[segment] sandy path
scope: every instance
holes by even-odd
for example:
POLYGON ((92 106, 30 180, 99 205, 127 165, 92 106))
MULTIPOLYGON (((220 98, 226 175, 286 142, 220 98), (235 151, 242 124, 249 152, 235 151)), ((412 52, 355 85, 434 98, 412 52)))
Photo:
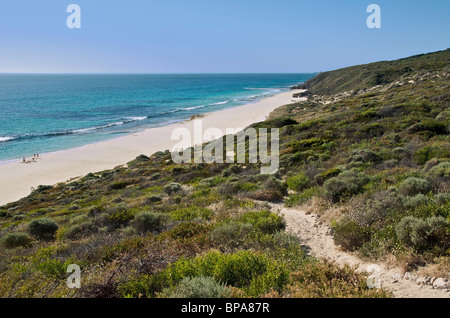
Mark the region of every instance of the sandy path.
MULTIPOLYGON (((319 217, 314 214, 306 214, 304 211, 293 208, 287 208, 282 204, 271 204, 273 210, 283 215, 287 224, 287 231, 294 234, 299 237, 302 245, 307 249, 309 254, 314 256, 319 259, 325 259, 331 261, 335 261, 335 263, 342 266, 346 264, 353 266, 359 265, 357 271, 365 271, 372 263, 364 262, 354 255, 340 250, 334 243, 330 228, 324 224, 320 224, 319 217)), ((378 263, 381 269, 380 279, 382 288, 392 291, 396 298, 450 298, 450 292, 438 289, 432 289, 432 287, 427 285, 419 285, 415 282, 408 280, 402 278, 400 269, 393 267, 388 267, 386 264, 378 263)))

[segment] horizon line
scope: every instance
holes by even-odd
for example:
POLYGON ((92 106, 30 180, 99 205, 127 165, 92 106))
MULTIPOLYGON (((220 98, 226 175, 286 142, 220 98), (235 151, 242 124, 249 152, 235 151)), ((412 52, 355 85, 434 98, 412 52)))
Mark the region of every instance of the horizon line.
POLYGON ((318 74, 324 71, 317 71, 315 72, 157 72, 153 73, 149 72, 90 72, 47 72, 49 73, 41 72, 0 72, 0 75, 228 75, 226 74, 233 75, 239 75, 266 74, 318 74))

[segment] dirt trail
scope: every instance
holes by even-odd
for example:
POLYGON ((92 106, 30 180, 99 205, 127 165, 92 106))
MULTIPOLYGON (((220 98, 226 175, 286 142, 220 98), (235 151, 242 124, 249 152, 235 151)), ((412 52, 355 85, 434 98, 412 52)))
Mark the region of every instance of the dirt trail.
MULTIPOLYGON (((372 263, 364 262, 356 256, 350 253, 342 251, 335 245, 331 233, 331 229, 327 226, 320 223, 316 214, 306 214, 304 211, 293 208, 287 208, 282 204, 271 204, 272 210, 284 215, 287 225, 287 231, 294 234, 299 237, 301 243, 307 250, 309 254, 314 256, 319 259, 326 259, 342 266, 346 264, 353 266, 359 266, 357 271, 361 272, 366 270, 372 263)), ((396 298, 450 298, 450 292, 440 289, 434 289, 428 285, 419 285, 414 281, 404 279, 399 268, 389 267, 385 264, 377 264, 381 269, 380 277, 381 287, 392 292, 396 298)))

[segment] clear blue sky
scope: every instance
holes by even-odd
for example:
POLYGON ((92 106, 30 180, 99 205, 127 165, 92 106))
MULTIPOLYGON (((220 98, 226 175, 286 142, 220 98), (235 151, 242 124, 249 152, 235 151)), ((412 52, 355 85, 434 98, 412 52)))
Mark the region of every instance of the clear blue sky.
POLYGON ((329 70, 351 65, 396 58, 450 48, 450 1, 446 0, 313 0, 81 0, 0 0, 0 73, 33 73, 85 72, 110 73, 150 73, 295 72, 311 72, 329 70), (82 29, 69 30, 66 25, 66 7, 72 3, 78 4, 82 9, 82 29), (366 25, 366 7, 372 3, 380 5, 382 12, 382 29, 368 29, 366 25))

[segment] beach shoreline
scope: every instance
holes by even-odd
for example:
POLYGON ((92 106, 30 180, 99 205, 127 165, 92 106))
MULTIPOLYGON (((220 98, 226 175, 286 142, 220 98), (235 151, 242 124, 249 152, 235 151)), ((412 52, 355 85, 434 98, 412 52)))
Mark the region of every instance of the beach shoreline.
MULTIPOLYGON (((159 127, 150 128, 123 136, 79 147, 42 154, 35 162, 24 164, 21 159, 0 163, 0 206, 16 201, 29 195, 33 189, 41 185, 53 185, 96 172, 113 169, 118 166, 124 165, 142 154, 149 156, 158 151, 170 150, 178 141, 171 141, 172 130, 183 127, 193 131, 193 120, 188 120, 159 127)), ((303 100, 299 98, 293 98, 293 94, 300 92, 300 90, 293 90, 268 97, 257 102, 203 114, 202 121, 203 129, 217 128, 224 132, 226 128, 243 129, 254 123, 264 121, 270 113, 277 108, 290 103, 303 100)))

